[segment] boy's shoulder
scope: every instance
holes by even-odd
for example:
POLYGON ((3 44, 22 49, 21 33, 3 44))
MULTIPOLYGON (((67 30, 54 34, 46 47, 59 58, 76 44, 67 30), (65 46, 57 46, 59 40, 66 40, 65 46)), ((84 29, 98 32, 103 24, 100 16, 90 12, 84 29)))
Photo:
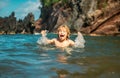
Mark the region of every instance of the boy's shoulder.
POLYGON ((68 41, 71 46, 73 46, 74 45, 74 41, 70 39, 68 41))
POLYGON ((69 39, 67 40, 70 42, 75 42, 73 40, 69 39))
POLYGON ((55 41, 58 39, 54 38, 51 40, 55 41))

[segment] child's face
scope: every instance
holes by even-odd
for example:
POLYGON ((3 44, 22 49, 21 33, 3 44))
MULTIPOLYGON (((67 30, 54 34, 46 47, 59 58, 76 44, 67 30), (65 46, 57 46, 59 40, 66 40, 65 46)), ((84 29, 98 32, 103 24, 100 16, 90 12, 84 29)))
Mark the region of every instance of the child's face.
POLYGON ((64 28, 60 28, 58 32, 59 39, 62 41, 66 40, 68 35, 67 30, 64 28))

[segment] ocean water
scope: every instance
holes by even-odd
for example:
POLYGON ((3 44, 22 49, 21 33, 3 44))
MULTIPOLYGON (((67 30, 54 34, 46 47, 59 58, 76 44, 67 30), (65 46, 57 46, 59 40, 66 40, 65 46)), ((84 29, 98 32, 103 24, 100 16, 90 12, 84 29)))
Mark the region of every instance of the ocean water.
MULTIPOLYGON (((17 34, 19 35, 0 35, 0 78, 120 78, 120 37, 108 36, 90 37, 92 36, 84 36, 86 42, 85 44, 85 48, 67 48, 63 49, 55 48, 54 46, 50 45, 41 45, 37 44, 37 41, 41 35, 23 35, 17 34)), ((51 39, 52 38, 57 37, 57 35, 53 34, 48 34, 47 37, 51 39)), ((73 41, 76 37, 76 35, 71 35, 70 39, 71 38, 73 41)))

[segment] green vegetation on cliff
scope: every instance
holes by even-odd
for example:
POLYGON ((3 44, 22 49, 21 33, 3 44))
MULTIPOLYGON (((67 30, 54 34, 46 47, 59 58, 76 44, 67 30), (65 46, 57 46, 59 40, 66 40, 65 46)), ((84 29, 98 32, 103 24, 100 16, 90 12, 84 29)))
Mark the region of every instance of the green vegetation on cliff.
POLYGON ((40 2, 41 2, 43 6, 50 6, 55 3, 61 1, 62 3, 66 3, 68 1, 66 0, 40 0, 40 2))

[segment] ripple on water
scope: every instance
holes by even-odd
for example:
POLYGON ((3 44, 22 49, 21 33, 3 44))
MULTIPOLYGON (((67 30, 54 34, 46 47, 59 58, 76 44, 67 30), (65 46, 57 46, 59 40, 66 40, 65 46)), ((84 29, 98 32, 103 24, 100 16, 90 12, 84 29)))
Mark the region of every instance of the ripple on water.
MULTIPOLYGON (((119 48, 120 44, 119 43, 120 37, 93 37, 85 36, 86 44, 85 42, 85 47, 84 49, 76 48, 69 48, 65 50, 57 49, 53 46, 41 46, 37 44, 37 39, 38 41, 39 36, 31 35, 3 35, 1 36, 0 37, 0 77, 3 78, 59 78, 64 76, 65 77, 66 75, 66 78, 119 78, 120 76, 120 60, 119 62, 120 56, 119 48)), ((71 38, 74 40, 76 36, 77 35, 73 35, 71 38)), ((55 34, 48 34, 48 36, 52 36, 55 34)))

